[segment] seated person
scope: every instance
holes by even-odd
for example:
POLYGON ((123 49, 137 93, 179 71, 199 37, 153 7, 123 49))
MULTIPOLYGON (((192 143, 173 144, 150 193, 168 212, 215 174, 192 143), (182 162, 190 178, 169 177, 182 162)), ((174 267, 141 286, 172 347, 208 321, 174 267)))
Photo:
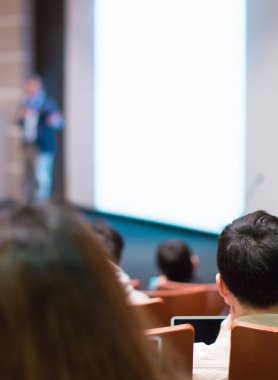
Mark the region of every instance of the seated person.
POLYGON ((121 260, 124 247, 124 240, 120 233, 113 228, 104 221, 102 220, 98 220, 91 223, 93 229, 98 235, 105 247, 111 259, 115 264, 119 266, 121 260))
POLYGON ((0 215, 0 352, 1 358, 0 379, 15 379, 44 380, 48 379, 87 380, 130 380, 155 380, 168 378, 156 368, 151 354, 141 332, 141 327, 135 317, 126 305, 123 292, 103 252, 103 248, 84 220, 71 212, 51 207, 26 206, 0 215))
POLYGON ((124 289, 127 299, 131 302, 144 301, 148 299, 148 296, 144 293, 137 290, 133 287, 130 281, 130 277, 126 274, 120 266, 120 261, 122 257, 122 253, 124 246, 124 241, 122 237, 119 232, 118 232, 107 223, 101 220, 98 220, 90 223, 93 229, 97 234, 104 248, 105 248, 117 277, 122 285, 124 289))
POLYGON ((220 236, 218 241, 217 260, 219 272, 216 276, 216 280, 220 293, 230 307, 230 314, 222 324, 219 335, 214 344, 207 346, 203 343, 194 343, 194 361, 193 380, 228 380, 230 346, 231 324, 235 319, 267 326, 278 327, 278 283, 277 279, 278 267, 278 218, 263 211, 258 211, 239 218, 225 228, 220 236))
POLYGON ((159 277, 151 277, 149 287, 151 290, 155 290, 161 285, 167 281, 184 282, 197 282, 195 274, 199 261, 198 256, 192 254, 190 248, 182 240, 176 239, 170 239, 161 243, 158 247, 156 254, 156 259, 157 265, 162 273, 159 277))

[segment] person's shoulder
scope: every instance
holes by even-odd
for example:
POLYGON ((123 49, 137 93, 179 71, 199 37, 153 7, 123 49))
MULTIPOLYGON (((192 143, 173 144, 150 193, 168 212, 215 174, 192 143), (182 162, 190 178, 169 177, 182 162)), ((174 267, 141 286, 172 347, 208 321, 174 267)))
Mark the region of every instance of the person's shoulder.
POLYGON ((278 314, 274 313, 263 313, 261 314, 255 314, 242 316, 236 319, 236 321, 243 322, 251 323, 270 327, 278 327, 278 314))
POLYGON ((144 293, 135 289, 134 288, 131 283, 129 275, 119 266, 109 261, 118 279, 122 286, 128 301, 133 302, 144 301, 149 299, 149 297, 144 293))

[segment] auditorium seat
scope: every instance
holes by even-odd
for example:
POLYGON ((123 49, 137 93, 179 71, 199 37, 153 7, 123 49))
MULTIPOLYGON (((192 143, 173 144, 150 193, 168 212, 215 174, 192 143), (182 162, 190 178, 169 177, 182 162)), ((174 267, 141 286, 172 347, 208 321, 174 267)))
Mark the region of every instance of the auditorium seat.
POLYGON ((196 283, 184 282, 179 282, 166 280, 162 283, 158 285, 157 290, 175 290, 189 288, 201 286, 204 284, 200 283, 196 283))
POLYGON ((168 290, 146 291, 147 294, 151 297, 158 297, 162 298, 164 302, 167 325, 170 325, 170 321, 173 316, 196 315, 207 315, 206 310, 206 287, 194 287, 192 288, 177 290, 168 290))
POLYGON ((246 380, 250 379, 255 380, 260 380, 264 379, 269 380, 277 380, 278 376, 278 362, 277 358, 278 340, 278 328, 269 327, 243 322, 235 322, 232 328, 231 337, 231 352, 230 357, 229 380, 246 380))
POLYGON ((175 290, 186 289, 196 287, 200 287, 206 286, 208 291, 207 294, 207 311, 208 315, 228 314, 228 309, 224 302, 223 297, 221 297, 218 291, 216 283, 186 283, 171 281, 166 281, 161 285, 159 285, 158 290, 175 290))
POLYGON ((206 290, 206 311, 207 315, 228 315, 229 311, 229 306, 225 303, 224 299, 220 294, 217 287, 216 283, 212 283, 214 284, 205 284, 206 290))
POLYGON ((193 352, 194 330, 192 326, 188 324, 185 324, 177 326, 171 326, 146 330, 145 333, 148 336, 155 337, 159 337, 160 341, 158 347, 159 353, 159 357, 161 360, 161 365, 163 369, 164 363, 168 363, 170 358, 172 362, 172 369, 177 373, 180 368, 187 375, 185 379, 192 379, 193 352))
POLYGON ((164 301, 159 297, 155 297, 144 301, 133 302, 130 306, 137 314, 141 320, 143 325, 143 328, 146 329, 159 327, 167 325, 165 313, 164 301))
POLYGON ((170 324, 171 317, 175 316, 196 315, 213 315, 226 314, 225 305, 223 298, 219 294, 215 284, 204 285, 195 286, 172 290, 163 290, 145 291, 146 294, 151 297, 159 297, 163 299, 165 306, 165 310, 167 321, 167 325, 170 324))

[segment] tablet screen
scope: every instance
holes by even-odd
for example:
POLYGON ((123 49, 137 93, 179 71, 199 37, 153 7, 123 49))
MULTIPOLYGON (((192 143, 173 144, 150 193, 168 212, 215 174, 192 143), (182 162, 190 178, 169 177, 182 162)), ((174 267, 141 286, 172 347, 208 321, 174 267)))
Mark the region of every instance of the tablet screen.
POLYGON ((221 323, 225 318, 225 316, 178 316, 171 319, 171 325, 190 324, 194 327, 195 336, 194 341, 197 342, 203 342, 207 344, 211 344, 214 343, 218 335, 221 323))

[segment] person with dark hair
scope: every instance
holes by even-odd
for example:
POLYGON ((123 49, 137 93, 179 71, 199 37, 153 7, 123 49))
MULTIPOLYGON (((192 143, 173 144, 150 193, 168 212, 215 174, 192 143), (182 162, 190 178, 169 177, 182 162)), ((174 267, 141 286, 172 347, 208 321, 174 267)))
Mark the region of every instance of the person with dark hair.
POLYGON ((215 343, 210 346, 198 343, 194 346, 194 380, 227 380, 228 376, 230 345, 231 323, 236 320, 270 326, 278 327, 278 283, 277 279, 278 267, 278 218, 263 211, 257 211, 239 218, 225 228, 220 236, 218 241, 217 262, 219 272, 216 276, 216 280, 220 293, 230 307, 230 315, 222 324, 219 335, 215 343))
POLYGON ((96 221, 90 222, 91 226, 94 231, 98 236, 107 254, 116 275, 124 290, 126 297, 129 302, 133 302, 144 301, 150 298, 144 293, 135 289, 132 284, 129 276, 124 271, 120 266, 120 261, 122 257, 122 253, 124 246, 124 240, 120 233, 110 226, 109 224, 102 220, 98 220, 96 221))
POLYGON ((195 272, 198 265, 198 256, 192 254, 189 246, 179 239, 168 239, 160 244, 157 249, 156 254, 156 261, 158 267, 162 273, 160 276, 151 278, 149 288, 152 289, 157 289, 161 285, 167 281, 182 282, 196 282, 195 276, 195 272))
POLYGON ((98 234, 106 248, 111 257, 111 259, 116 265, 120 265, 121 257, 122 259, 122 254, 124 247, 124 240, 120 233, 110 226, 109 224, 102 220, 97 220, 92 222, 91 223, 92 227, 97 234, 98 234))
POLYGON ((24 195, 27 200, 46 200, 51 196, 52 186, 54 160, 57 148, 56 134, 63 126, 63 119, 60 111, 55 101, 47 96, 41 76, 35 75, 28 79, 25 88, 24 98, 20 106, 17 116, 17 123, 22 129, 22 136, 24 159, 24 195))
POLYGON ((0 217, 0 354, 1 358, 0 379, 11 379, 46 380, 50 379, 107 380, 159 380, 167 378, 157 368, 142 333, 140 324, 126 304, 122 291, 99 243, 86 223, 71 211, 50 207, 27 206, 0 217))

